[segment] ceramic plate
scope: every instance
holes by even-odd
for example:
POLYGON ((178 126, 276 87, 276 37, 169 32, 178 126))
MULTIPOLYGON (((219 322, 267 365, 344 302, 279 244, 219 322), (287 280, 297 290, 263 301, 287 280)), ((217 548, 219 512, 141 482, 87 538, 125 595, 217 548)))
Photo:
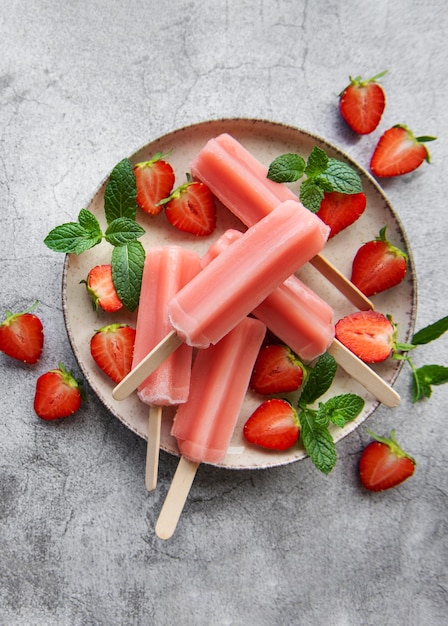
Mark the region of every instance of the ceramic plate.
MULTIPOLYGON (((176 172, 176 185, 183 183, 191 160, 209 139, 223 132, 229 132, 267 166, 276 156, 288 152, 300 153, 305 159, 316 145, 324 149, 328 155, 348 162, 360 174, 367 197, 367 209, 358 221, 329 241, 323 254, 346 275, 350 276, 352 259, 361 244, 374 238, 382 227, 387 224, 389 238, 408 253, 410 261, 407 277, 400 285, 373 298, 377 310, 392 315, 400 330, 399 341, 408 341, 413 331, 416 305, 415 273, 409 246, 399 219, 380 187, 371 176, 340 150, 320 137, 297 128, 262 120, 225 119, 201 123, 176 130, 147 144, 130 157, 132 163, 147 160, 158 151, 171 152, 169 160, 176 172)), ((110 262, 111 246, 104 242, 79 256, 67 255, 63 275, 63 311, 69 339, 77 361, 90 386, 109 411, 140 437, 147 438, 148 407, 139 401, 136 394, 121 402, 112 399, 113 382, 98 369, 90 356, 89 343, 95 329, 114 321, 121 321, 135 326, 136 313, 98 314, 93 311, 85 286, 80 283, 93 265, 110 262)), ((263 399, 248 391, 226 458, 220 466, 238 469, 265 468, 294 462, 307 456, 299 446, 284 452, 271 452, 246 445, 242 435, 242 427, 248 417, 263 399)), ((152 218, 139 211, 138 220, 147 233, 141 240, 146 249, 155 245, 176 244, 195 249, 199 254, 203 254, 214 240, 229 227, 244 228, 223 206, 217 203, 218 218, 216 231, 210 237, 196 238, 179 232, 170 225, 163 214, 152 218)), ((329 395, 351 392, 359 394, 366 400, 363 412, 343 429, 334 428, 333 435, 336 442, 358 427, 378 407, 378 401, 339 368, 329 395)), ((312 266, 308 265, 299 272, 299 277, 334 308, 335 320, 355 310, 312 266)), ((174 409, 164 409, 161 442, 162 449, 178 456, 177 442, 169 435, 174 409)), ((95 193, 87 208, 95 214, 101 225, 105 229, 103 202, 106 179, 95 193)), ((393 384, 400 372, 400 362, 389 360, 374 368, 388 383, 393 384)), ((290 186, 298 192, 299 182, 290 186)))

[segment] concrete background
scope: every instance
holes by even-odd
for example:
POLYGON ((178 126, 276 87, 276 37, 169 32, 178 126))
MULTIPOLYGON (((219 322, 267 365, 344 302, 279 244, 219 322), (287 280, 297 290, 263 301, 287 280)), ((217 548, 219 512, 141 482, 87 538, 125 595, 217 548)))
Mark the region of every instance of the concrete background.
MULTIPOLYGON (((148 141, 185 124, 221 117, 256 117, 292 124, 319 134, 343 148, 365 168, 381 131, 396 123, 407 123, 415 132, 439 137, 430 147, 433 162, 411 175, 382 183, 409 236, 417 270, 419 303, 417 329, 447 315, 446 276, 448 268, 446 202, 448 167, 447 14, 444 0, 314 1, 291 0, 119 1, 0 0, 0 311, 21 310, 37 299, 47 337, 41 362, 31 369, 0 355, 2 402, 0 427, 0 625, 4 626, 228 625, 437 626, 447 623, 448 557, 446 456, 447 388, 435 388, 431 400, 411 405, 409 369, 402 372, 396 386, 404 401, 396 411, 379 408, 367 423, 372 430, 386 435, 394 426, 401 443, 418 461, 416 476, 395 490, 375 495, 361 489, 357 475, 358 454, 369 439, 363 426, 339 444, 337 468, 326 478, 307 461, 265 471, 228 471, 201 466, 181 524, 170 542, 159 541, 152 531, 177 462, 175 458, 162 453, 159 490, 151 496, 144 488, 145 444, 108 413, 93 394, 77 415, 57 424, 44 424, 34 414, 32 404, 36 377, 61 361, 80 373, 66 337, 61 305, 62 255, 51 253, 42 240, 53 225, 74 219, 98 185, 118 161, 148 141), (361 139, 354 137, 337 115, 337 96, 351 75, 370 76, 384 69, 388 103, 380 129, 361 139)), ((415 352, 415 362, 448 364, 446 337, 415 352)))

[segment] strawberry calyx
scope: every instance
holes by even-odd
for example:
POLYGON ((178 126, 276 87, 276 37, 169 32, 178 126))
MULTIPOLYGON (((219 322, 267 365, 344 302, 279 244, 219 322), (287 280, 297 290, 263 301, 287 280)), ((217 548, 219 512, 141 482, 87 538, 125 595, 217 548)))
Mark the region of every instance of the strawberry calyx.
POLYGON ((190 174, 186 173, 187 182, 182 184, 172 191, 170 195, 166 198, 164 198, 157 203, 156 206, 164 205, 175 199, 179 199, 194 182, 190 174))
POLYGON ((406 458, 410 460, 416 466, 416 460, 403 450, 398 443, 395 436, 395 430, 392 430, 389 438, 379 436, 374 433, 368 429, 366 429, 369 435, 376 441, 383 444, 387 445, 393 454, 398 458, 406 458))
POLYGON ((59 362, 58 367, 48 371, 52 372, 50 373, 58 374, 61 378, 64 384, 71 388, 78 390, 83 400, 86 400, 87 398, 85 391, 83 387, 83 382, 81 379, 77 379, 72 371, 67 370, 63 363, 59 362))
POLYGON ((387 225, 380 229, 379 234, 374 240, 383 243, 387 246, 389 252, 393 253, 396 257, 403 257, 407 263, 408 259, 408 255, 402 250, 396 246, 391 243, 386 237, 387 225))
MULTIPOLYGON (((421 145, 425 143, 437 140, 437 137, 430 136, 426 135, 416 137, 412 131, 406 125, 402 124, 395 124, 392 128, 400 128, 406 131, 408 139, 417 145, 421 145)), ((426 154, 425 159, 427 163, 430 163, 430 154, 425 145, 426 154)))
POLYGON ((385 70, 368 79, 364 79, 360 76, 353 77, 349 77, 352 85, 356 86, 361 87, 368 85, 368 84, 377 82, 377 80, 381 78, 388 73, 388 70, 385 70))
POLYGON ((8 310, 5 311, 5 318, 0 325, 5 327, 9 326, 15 322, 19 318, 24 315, 32 313, 36 308, 38 303, 37 299, 29 308, 21 312, 15 313, 8 310))
POLYGON ((95 329, 95 333, 101 332, 102 333, 113 333, 117 331, 119 329, 127 326, 127 324, 123 323, 113 323, 104 326, 98 329, 95 329))
POLYGON ((154 163, 167 159, 170 155, 172 151, 171 149, 169 152, 165 153, 165 154, 160 151, 156 152, 151 159, 137 163, 134 167, 138 168, 151 167, 154 163))

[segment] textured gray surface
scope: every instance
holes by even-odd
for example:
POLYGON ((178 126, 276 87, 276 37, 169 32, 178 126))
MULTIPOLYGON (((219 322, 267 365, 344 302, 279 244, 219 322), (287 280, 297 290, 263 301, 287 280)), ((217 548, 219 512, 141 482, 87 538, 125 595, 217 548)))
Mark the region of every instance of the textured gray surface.
MULTIPOLYGON (((380 131, 361 139, 352 136, 337 115, 337 96, 351 74, 372 75, 387 68, 388 105, 380 129, 405 122, 418 134, 434 134, 440 139, 430 145, 433 163, 410 176, 382 183, 408 234, 418 274, 418 329, 446 315, 447 231, 446 208, 448 101, 446 74, 448 20, 444 1, 380 0, 375 2, 235 0, 153 2, 14 0, 0 6, 0 287, 1 311, 24 308, 37 298, 46 333, 45 353, 39 365, 29 369, 0 355, 2 402, 0 421, 0 623, 5 626, 228 625, 441 625, 447 623, 447 517, 446 440, 447 390, 437 387, 430 401, 411 405, 409 371, 403 372, 396 385, 404 400, 398 410, 379 409, 368 422, 373 431, 385 434, 394 426, 402 445, 418 459, 416 476, 396 490, 376 495, 361 490, 356 471, 359 453, 368 438, 364 426, 339 444, 337 468, 326 478, 307 461, 267 471, 228 471, 200 468, 180 526, 170 542, 160 542, 152 531, 176 465, 176 459, 162 453, 159 490, 151 496, 144 489, 145 444, 108 413, 93 396, 78 414, 58 424, 44 424, 34 415, 32 404, 36 377, 61 360, 78 372, 65 332, 61 303, 62 257, 47 250, 41 241, 52 226, 72 219, 116 163, 144 143, 174 128, 210 118, 242 116, 277 120, 315 132, 342 147, 365 168, 380 131)), ((414 361, 448 364, 445 338, 416 352, 414 361)))

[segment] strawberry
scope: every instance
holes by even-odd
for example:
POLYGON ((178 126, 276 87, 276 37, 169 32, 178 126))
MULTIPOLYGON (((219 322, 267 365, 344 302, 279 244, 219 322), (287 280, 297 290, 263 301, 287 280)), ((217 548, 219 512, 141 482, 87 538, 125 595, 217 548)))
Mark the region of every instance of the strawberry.
POLYGON ((38 317, 32 313, 37 305, 37 301, 31 308, 26 311, 14 314, 10 311, 6 311, 6 317, 0 326, 0 350, 9 356, 28 364, 35 364, 39 359, 42 353, 44 337, 42 324, 38 317))
POLYGON ((138 163, 134 166, 134 173, 136 178, 137 190, 136 201, 140 208, 145 212, 151 215, 157 215, 162 211, 163 207, 159 202, 169 196, 173 188, 175 180, 175 175, 172 166, 164 159, 169 155, 164 155, 158 151, 150 160, 138 163))
POLYGON ((385 108, 386 102, 384 89, 376 81, 388 72, 384 71, 369 79, 364 80, 359 76, 354 78, 350 77, 350 83, 339 96, 339 110, 342 117, 352 130, 361 135, 368 134, 376 129, 380 121, 385 108))
POLYGON ((90 343, 90 349, 92 357, 101 370, 105 372, 115 383, 119 383, 126 375, 131 370, 135 337, 135 330, 127 325, 118 323, 105 326, 94 333, 90 343))
POLYGON ((382 314, 376 311, 370 310, 365 311, 359 311, 348 315, 337 322, 335 326, 335 335, 338 340, 363 361, 367 363, 375 363, 384 361, 391 355, 395 348, 396 344, 396 329, 392 321, 382 314))
POLYGON ((395 431, 391 432, 390 439, 380 437, 369 431, 368 432, 376 441, 370 443, 362 452, 359 465, 359 472, 361 481, 364 487, 371 491, 380 491, 392 488, 400 484, 413 475, 416 465, 415 460, 402 450, 395 439, 395 431))
POLYGON ((36 384, 36 388, 34 400, 34 409, 37 415, 45 420, 51 420, 66 417, 76 412, 80 407, 82 400, 85 396, 80 386, 82 383, 74 378, 72 372, 68 372, 60 362, 57 368, 49 371, 39 377, 36 384))
POLYGON ((352 265, 352 269, 351 280, 367 297, 386 290, 399 284, 404 279, 407 269, 407 256, 405 252, 393 245, 387 240, 386 235, 387 225, 380 230, 379 235, 376 239, 363 244, 358 250, 354 258, 352 265))
POLYGON ((80 281, 86 284, 87 290, 92 300, 94 309, 97 311, 99 307, 107 312, 115 312, 121 309, 123 305, 118 295, 113 282, 112 275, 112 268, 110 264, 104 264, 93 267, 89 272, 86 280, 80 281))
POLYGON ((291 448, 298 440, 300 432, 300 427, 297 413, 290 403, 285 400, 274 398, 265 401, 255 410, 245 423, 243 430, 244 437, 248 442, 265 448, 277 450, 285 450, 291 448))
POLYGON ((302 383, 304 375, 304 369, 302 364, 297 357, 288 346, 280 344, 268 344, 261 348, 255 363, 250 383, 250 387, 256 392, 262 394, 273 394, 284 393, 294 391, 299 388, 302 383))
POLYGON ((205 236, 211 234, 215 228, 216 224, 216 211, 214 197, 208 187, 199 181, 192 181, 187 174, 187 183, 183 184, 173 191, 171 195, 164 201, 166 217, 171 224, 179 230, 199 236, 205 236))
POLYGON ((370 162, 370 168, 373 174, 378 177, 390 177, 402 175, 410 172, 416 169, 425 161, 430 162, 430 155, 427 148, 423 143, 435 140, 435 137, 425 136, 415 137, 413 133, 404 125, 396 125, 385 131, 378 141, 370 162))
POLYGON ((346 194, 334 191, 332 192, 325 192, 317 214, 331 229, 329 238, 333 237, 342 230, 346 228, 356 221, 362 214, 366 207, 366 197, 364 193, 346 194))

